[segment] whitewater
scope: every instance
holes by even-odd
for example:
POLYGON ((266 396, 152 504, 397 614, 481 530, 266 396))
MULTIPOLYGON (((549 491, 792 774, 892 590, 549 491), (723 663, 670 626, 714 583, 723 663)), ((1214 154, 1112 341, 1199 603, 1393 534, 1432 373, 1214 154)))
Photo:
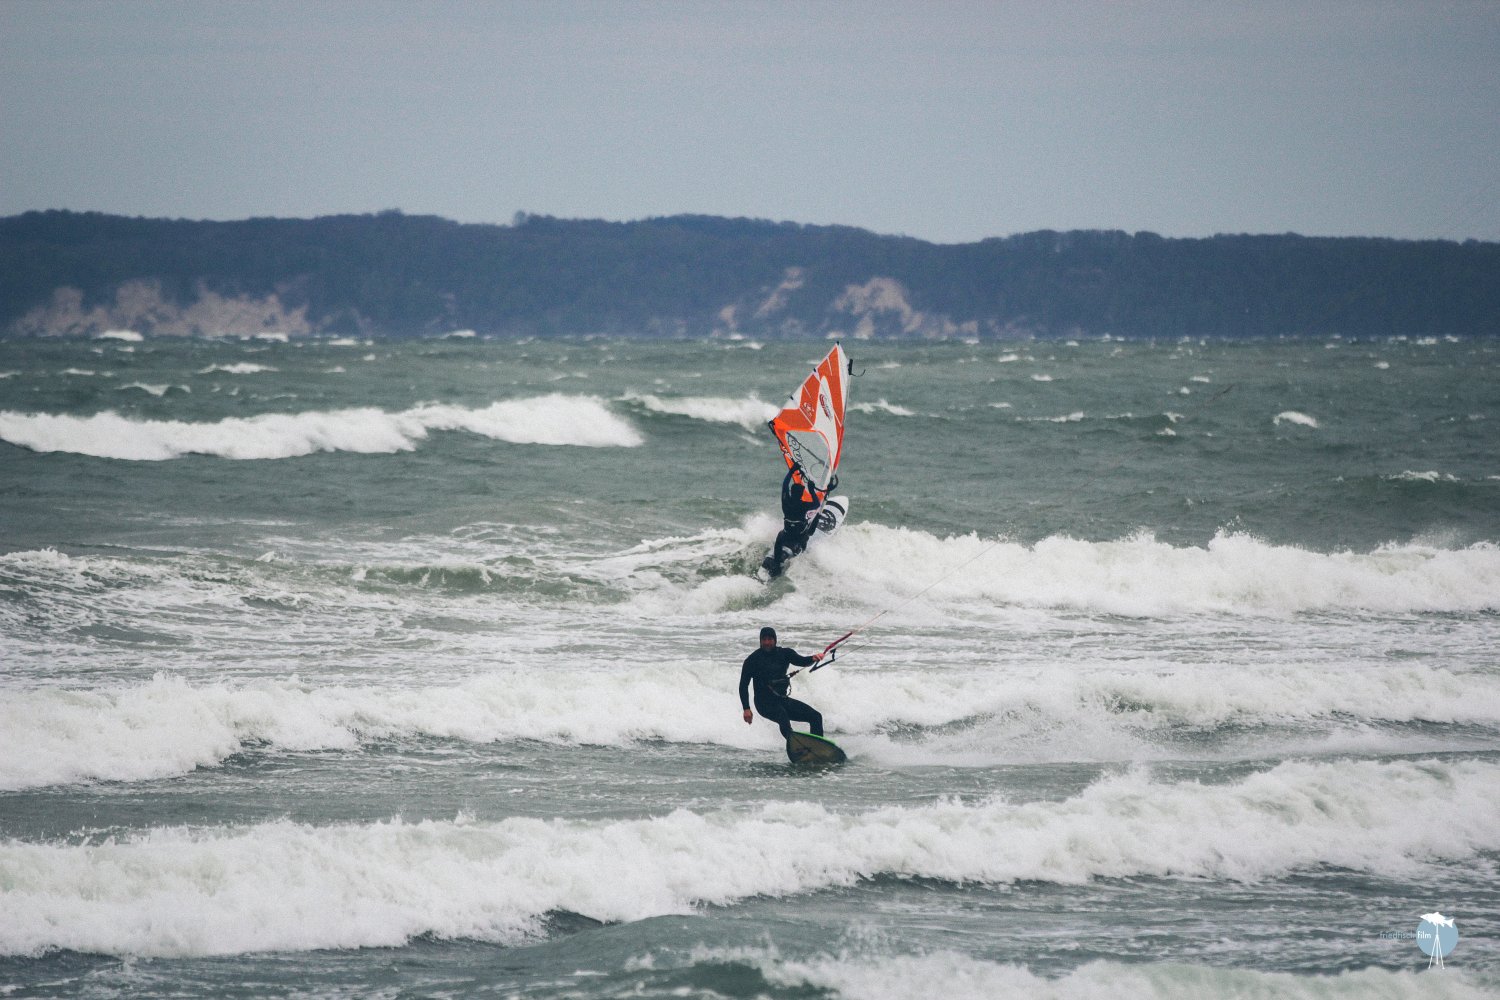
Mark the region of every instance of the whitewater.
POLYGON ((1500 558, 1499 343, 1453 339, 845 343, 856 362, 842 479, 853 516, 769 587, 751 575, 778 528, 779 457, 764 422, 826 344, 632 340, 186 340, 116 331, 104 339, 0 341, 0 994, 33 996, 424 995, 850 997, 1479 997, 1500 993, 1500 558), (871 619, 831 667, 793 682, 852 759, 839 771, 791 771, 770 723, 742 723, 734 682, 762 624, 806 652, 871 619), (1454 916, 1460 941, 1437 970, 1413 940, 1421 914, 1454 916))

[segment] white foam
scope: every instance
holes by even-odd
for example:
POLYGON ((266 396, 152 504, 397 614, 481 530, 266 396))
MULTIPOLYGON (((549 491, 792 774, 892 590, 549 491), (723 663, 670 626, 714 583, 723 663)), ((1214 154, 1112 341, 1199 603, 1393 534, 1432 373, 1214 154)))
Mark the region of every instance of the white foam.
POLYGON ((1290 424, 1312 428, 1319 428, 1319 423, 1315 418, 1301 412, 1288 410, 1278 413, 1273 421, 1275 425, 1290 424))
POLYGON ((823 710, 826 722, 855 754, 892 766, 931 765, 983 767, 1021 762, 1100 762, 1163 759, 1253 759, 1268 753, 1408 752, 1465 746, 1463 737, 1420 735, 1391 724, 1422 722, 1500 728, 1500 678, 1418 664, 1342 666, 1293 662, 1261 667, 1213 661, 1188 665, 1151 661, 1121 665, 1077 658, 1064 662, 993 663, 982 656, 974 666, 919 667, 920 658, 882 638, 868 648, 854 651, 843 669, 827 670, 795 682, 800 695, 823 710))
POLYGON ((641 737, 756 747, 766 735, 744 726, 736 713, 723 712, 726 696, 732 701, 735 676, 720 663, 689 668, 675 663, 642 667, 538 672, 521 700, 508 670, 450 686, 415 688, 309 686, 293 679, 240 684, 191 684, 178 677, 159 674, 144 684, 84 691, 47 688, 9 692, 0 709, 0 788, 17 789, 93 779, 134 781, 156 779, 216 765, 249 744, 266 744, 282 750, 349 748, 366 739, 413 734, 485 743, 501 739, 532 739, 621 746, 641 737))
POLYGON ((169 390, 176 389, 185 392, 191 392, 190 387, 167 384, 153 384, 134 382, 119 387, 121 391, 132 389, 138 389, 156 397, 163 397, 169 390))
POLYGON ((1004 884, 1026 879, 1077 885, 1098 877, 1183 877, 1253 881, 1326 866, 1416 878, 1427 861, 1457 862, 1500 847, 1500 766, 1478 762, 1393 762, 1286 763, 1223 786, 1157 781, 1144 769, 1109 777, 1062 801, 948 801, 843 814, 813 803, 780 803, 702 814, 682 809, 661 816, 604 822, 525 819, 428 821, 314 826, 282 821, 245 827, 159 828, 88 843, 0 842, 6 906, 0 908, 0 954, 32 955, 56 948, 115 955, 180 956, 400 945, 418 935, 511 942, 535 929, 544 913, 566 911, 603 921, 632 921, 760 896, 797 895, 884 875, 1004 884))
POLYGON ((1453 475, 1431 470, 1418 472, 1418 471, 1407 470, 1397 475, 1384 476, 1381 478, 1391 481, 1419 482, 1434 483, 1442 482, 1447 483, 1457 483, 1462 481, 1453 475))
POLYGON ((611 413, 604 401, 596 397, 555 394, 545 396, 496 402, 485 408, 475 409, 440 404, 417 407, 400 415, 417 419, 424 428, 436 430, 463 430, 511 443, 600 447, 638 447, 645 440, 628 421, 611 413))
POLYGON ((253 374, 279 371, 275 367, 249 362, 241 362, 222 365, 212 365, 196 371, 201 375, 216 373, 235 374, 253 374))
POLYGON ((881 412, 896 416, 914 416, 916 412, 900 405, 890 403, 884 397, 875 402, 866 402, 850 404, 849 409, 861 413, 871 414, 881 412))
POLYGON ((644 441, 636 430, 594 397, 554 395, 498 402, 479 409, 432 403, 395 413, 369 408, 225 418, 216 422, 140 420, 109 411, 85 417, 0 411, 0 439, 41 452, 65 452, 117 459, 159 461, 196 453, 235 459, 276 459, 322 452, 391 453, 413 450, 432 430, 462 430, 511 443, 603 447, 637 447, 644 441))
MULTIPOLYGON (((160 673, 147 682, 82 691, 52 688, 10 691, 0 709, 0 788, 12 790, 92 780, 145 781, 216 766, 253 745, 273 752, 346 749, 369 740, 417 736, 484 744, 518 739, 618 747, 643 739, 774 751, 774 729, 744 726, 733 704, 738 658, 724 662, 677 660, 667 665, 610 662, 533 671, 519 699, 510 667, 451 685, 411 687, 316 685, 292 679, 199 683, 160 673)), ((859 753, 895 765, 939 763, 974 767, 1026 760, 1117 761, 1184 755, 1182 746, 1159 739, 1177 726, 1198 734, 1223 726, 1260 727, 1331 721, 1356 734, 1373 723, 1419 721, 1500 727, 1500 678, 1417 664, 1341 668, 1293 663, 1253 670, 1221 664, 1118 667, 1075 663, 1067 670, 914 667, 898 654, 899 667, 882 667, 878 648, 844 669, 823 671, 796 681, 799 694, 822 707, 831 726, 859 753), (881 734, 889 725, 939 727, 959 722, 962 729, 898 743, 881 734)), ((751 607, 755 596, 740 578, 724 577, 708 585, 732 591, 710 597, 751 607)), ((1381 737, 1381 748, 1401 747, 1400 737, 1381 737)))
POLYGON ((968 603, 1075 609, 1141 616, 1192 613, 1286 614, 1316 610, 1350 610, 1392 612, 1490 611, 1500 609, 1500 546, 1482 542, 1459 550, 1414 544, 1382 546, 1370 552, 1319 553, 1292 546, 1276 545, 1242 534, 1219 534, 1206 547, 1172 546, 1146 534, 1111 542, 1092 542, 1054 536, 1030 546, 972 535, 940 539, 928 533, 861 522, 846 527, 812 547, 798 560, 821 570, 812 580, 804 567, 799 573, 799 587, 837 578, 839 593, 858 595, 874 607, 885 607, 922 592, 925 606, 958 610, 968 603))
POLYGON ((927 996, 956 1000, 994 1000, 1001 997, 1022 997, 1032 1000, 1200 1000, 1210 997, 1257 998, 1297 1000, 1478 1000, 1489 992, 1461 970, 1457 976, 1422 976, 1415 972, 1369 968, 1330 975, 1308 975, 1169 963, 1129 963, 1094 961, 1058 977, 1040 975, 1020 965, 991 962, 952 951, 907 955, 848 953, 796 960, 783 958, 775 948, 752 949, 700 949, 691 955, 694 962, 739 962, 757 968, 771 983, 792 989, 814 988, 848 1000, 897 1000, 927 996))
POLYGON ((623 401, 635 403, 651 412, 682 416, 708 422, 734 424, 749 430, 761 429, 780 410, 777 406, 765 402, 753 395, 742 398, 712 397, 691 397, 665 398, 651 394, 632 394, 622 397, 623 401))
POLYGON ((0 439, 41 452, 65 452, 117 459, 156 461, 197 453, 237 459, 283 458, 327 451, 386 453, 412 449, 426 430, 419 424, 372 408, 318 413, 268 414, 250 418, 229 418, 213 423, 132 419, 109 410, 88 417, 0 412, 0 439))
POLYGON ((144 338, 141 333, 129 330, 109 330, 97 334, 93 339, 100 340, 111 340, 132 343, 144 342, 144 338))

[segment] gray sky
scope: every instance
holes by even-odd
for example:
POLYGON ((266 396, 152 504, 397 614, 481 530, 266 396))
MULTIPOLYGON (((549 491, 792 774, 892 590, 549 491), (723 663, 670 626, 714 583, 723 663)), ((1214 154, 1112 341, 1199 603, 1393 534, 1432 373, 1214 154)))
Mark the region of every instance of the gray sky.
POLYGON ((508 222, 516 211, 624 220, 686 212, 848 225, 951 243, 1037 229, 1116 228, 1185 236, 1240 232, 1500 239, 1500 2, 1306 0, 1235 3, 789 3, 549 2, 545 3, 121 2, 0 0, 0 215, 50 208, 212 219, 400 210, 477 222, 508 222))

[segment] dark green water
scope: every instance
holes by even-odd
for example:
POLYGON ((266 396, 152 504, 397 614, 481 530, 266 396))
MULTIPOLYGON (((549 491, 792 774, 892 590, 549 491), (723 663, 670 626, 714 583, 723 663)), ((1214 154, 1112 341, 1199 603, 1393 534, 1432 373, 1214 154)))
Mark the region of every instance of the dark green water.
POLYGON ((1500 630, 1500 343, 1485 341, 1084 342, 1005 345, 859 343, 842 477, 851 518, 769 588, 749 576, 775 532, 779 460, 762 421, 824 349, 818 344, 443 341, 399 344, 108 340, 0 342, 0 993, 57 996, 1208 996, 1480 996, 1500 988, 1500 678, 1493 655, 1500 630), (760 624, 775 624, 787 645, 812 650, 880 613, 836 665, 796 684, 852 758, 840 771, 790 771, 769 723, 742 724, 733 684, 760 624), (1455 918, 1461 938, 1439 971, 1410 936, 1434 909, 1455 918))

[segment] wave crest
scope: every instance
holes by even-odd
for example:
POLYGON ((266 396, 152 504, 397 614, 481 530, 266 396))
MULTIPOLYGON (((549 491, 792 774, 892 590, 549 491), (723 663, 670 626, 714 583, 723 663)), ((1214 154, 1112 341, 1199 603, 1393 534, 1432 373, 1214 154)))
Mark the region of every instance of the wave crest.
POLYGON ((1030 545, 973 535, 942 538, 923 532, 864 523, 849 526, 814 546, 800 559, 820 571, 816 580, 801 566, 792 570, 800 585, 826 586, 836 579, 841 593, 856 593, 873 605, 882 606, 920 597, 929 605, 989 604, 1074 609, 1142 617, 1186 613, 1288 614, 1312 611, 1435 612, 1476 612, 1500 610, 1500 547, 1483 542, 1458 550, 1416 544, 1386 545, 1369 552, 1321 553, 1293 546, 1272 544, 1248 535, 1220 533, 1205 547, 1173 546, 1145 533, 1117 541, 1097 542, 1054 536, 1030 545))
MULTIPOLYGON (((1311 754, 1358 744, 1382 750, 1463 746, 1464 736, 1433 737, 1423 727, 1430 722, 1492 734, 1500 725, 1500 679, 1416 665, 1342 669, 1276 668, 1254 673, 1199 666, 1145 669, 1014 671, 983 666, 939 672, 889 668, 869 659, 796 682, 802 695, 820 705, 853 752, 893 765, 990 766, 1004 762, 1251 758, 1292 741, 1311 754)), ((737 653, 724 660, 637 665, 610 663, 530 672, 525 701, 517 701, 512 669, 455 684, 409 688, 312 684, 298 680, 198 683, 159 673, 147 682, 87 691, 46 688, 12 691, 0 708, 0 789, 12 790, 91 780, 150 781, 215 766, 252 746, 274 752, 348 749, 370 740, 416 738, 483 744, 528 740, 618 748, 643 739, 764 751, 775 737, 768 727, 745 727, 724 703, 733 701, 737 653)))
POLYGON ((761 429, 778 411, 778 407, 763 401, 753 395, 743 398, 713 397, 686 397, 666 398, 651 394, 627 394, 622 401, 634 404, 651 413, 680 416, 706 422, 732 424, 751 430, 761 429))
POLYGON ((754 949, 698 949, 691 958, 698 963, 732 963, 752 968, 772 983, 787 988, 825 990, 844 1000, 888 1000, 895 997, 936 996, 949 1000, 990 1000, 997 997, 1025 997, 1031 1000, 1124 1000, 1138 997, 1153 1000, 1200 1000, 1204 997, 1276 997, 1285 1000, 1363 1000, 1376 996, 1393 1000, 1476 1000, 1486 994, 1485 987, 1461 974, 1437 982, 1416 972, 1368 968, 1331 975, 1311 975, 1159 962, 1149 963, 1096 960, 1056 978, 1039 974, 1023 966, 980 959, 953 950, 911 955, 841 953, 800 959, 785 959, 774 946, 754 949))
POLYGON ((223 418, 215 423, 134 419, 109 410, 87 417, 0 411, 0 439, 39 452, 62 452, 104 458, 160 462, 194 453, 241 460, 291 458, 323 451, 386 454, 412 450, 434 430, 462 430, 509 443, 598 447, 637 447, 645 441, 630 423, 612 413, 598 397, 554 395, 497 402, 480 409, 433 403, 398 412, 364 408, 223 418))
POLYGON ((1407 876, 1429 861, 1457 861, 1500 847, 1500 799, 1492 794, 1500 769, 1490 763, 1287 763, 1224 785, 1161 782, 1144 770, 1108 777, 1061 801, 963 803, 952 801, 842 813, 805 801, 706 814, 679 808, 668 815, 606 822, 516 818, 311 826, 286 820, 236 828, 162 828, 89 843, 0 842, 0 871, 7 872, 6 905, 0 912, 0 953, 16 955, 61 948, 102 954, 201 955, 399 945, 419 935, 510 941, 538 932, 546 913, 569 912, 605 922, 632 921, 765 895, 800 895, 884 875, 1003 884, 1025 879, 1077 885, 1099 877, 1211 878, 1252 881, 1325 866, 1407 876))

